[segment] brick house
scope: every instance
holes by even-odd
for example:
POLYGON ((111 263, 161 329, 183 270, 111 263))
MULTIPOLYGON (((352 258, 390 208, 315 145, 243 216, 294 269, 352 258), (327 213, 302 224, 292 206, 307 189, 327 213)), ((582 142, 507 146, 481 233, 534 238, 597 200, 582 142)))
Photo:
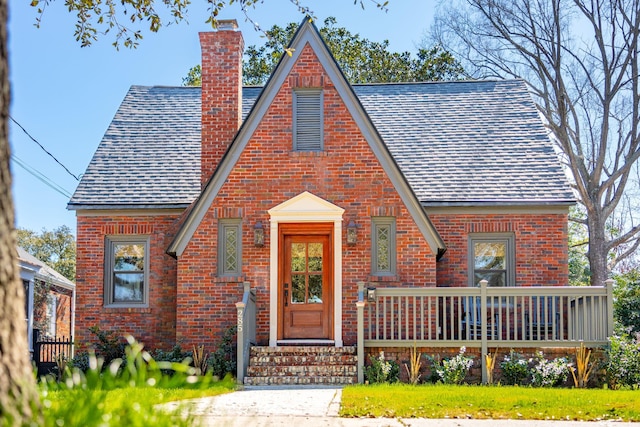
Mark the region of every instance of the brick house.
POLYGON ((217 31, 199 34, 202 51, 202 87, 131 86, 67 207, 77 213, 77 295, 76 336, 81 344, 90 339, 86 330, 93 325, 130 333, 152 348, 199 344, 213 347, 224 330, 236 324, 236 303, 243 298, 244 282, 255 292, 255 344, 272 347, 294 343, 316 343, 339 348, 357 343, 359 282, 370 288, 473 288, 483 279, 497 288, 568 285, 567 216, 574 199, 558 158, 523 81, 515 80, 349 85, 312 22, 305 19, 291 42, 292 56, 284 55, 265 87, 242 87, 243 38, 231 21, 221 21, 217 31))
POLYGON ((70 340, 73 335, 75 308, 75 284, 59 273, 32 255, 18 245, 17 250, 18 265, 20 270, 20 277, 24 287, 25 297, 25 307, 28 343, 30 352, 33 352, 34 334, 43 339, 65 338, 70 340))

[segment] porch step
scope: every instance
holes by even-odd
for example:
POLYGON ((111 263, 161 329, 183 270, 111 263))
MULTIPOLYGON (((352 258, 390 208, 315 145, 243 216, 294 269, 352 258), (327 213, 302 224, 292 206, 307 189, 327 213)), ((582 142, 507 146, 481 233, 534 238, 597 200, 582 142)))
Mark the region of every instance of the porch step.
POLYGON ((302 346, 284 346, 280 347, 251 347, 249 364, 244 381, 244 385, 300 385, 304 384, 329 385, 357 384, 357 362, 356 347, 302 346))

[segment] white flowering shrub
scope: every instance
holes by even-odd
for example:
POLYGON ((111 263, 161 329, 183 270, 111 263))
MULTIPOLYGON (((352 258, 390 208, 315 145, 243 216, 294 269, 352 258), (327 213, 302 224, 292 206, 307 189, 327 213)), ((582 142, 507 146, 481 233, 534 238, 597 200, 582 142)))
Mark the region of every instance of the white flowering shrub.
POLYGON ((547 360, 544 356, 542 352, 537 352, 535 358, 529 361, 535 361, 535 366, 531 369, 532 381, 532 385, 536 387, 552 387, 561 383, 567 380, 569 371, 568 360, 567 358, 556 358, 552 360, 547 360))
POLYGON ((502 378, 501 382, 508 385, 521 385, 527 378, 529 374, 528 363, 526 359, 520 354, 511 349, 509 354, 504 356, 503 362, 501 362, 502 378))
POLYGON ((385 360, 384 351, 380 351, 378 358, 371 358, 371 364, 365 367, 364 370, 365 379, 371 384, 378 383, 388 383, 397 382, 399 373, 399 368, 396 362, 385 360))
POLYGON ((451 358, 443 360, 439 362, 433 361, 433 369, 437 374, 439 381, 445 384, 462 384, 473 364, 473 358, 465 355, 466 349, 463 345, 458 354, 451 358))
POLYGON ((607 378, 610 386, 615 389, 622 387, 629 387, 635 389, 640 389, 640 342, 626 335, 613 335, 609 340, 609 345, 606 352, 607 357, 605 366, 607 378))

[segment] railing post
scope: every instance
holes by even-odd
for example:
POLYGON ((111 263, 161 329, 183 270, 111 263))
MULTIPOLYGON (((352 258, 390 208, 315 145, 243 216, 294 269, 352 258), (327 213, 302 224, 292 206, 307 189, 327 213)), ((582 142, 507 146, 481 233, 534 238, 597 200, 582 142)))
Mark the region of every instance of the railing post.
POLYGON ((488 339, 487 316, 487 290, 488 280, 480 280, 480 289, 481 293, 480 297, 481 313, 481 352, 480 357, 481 361, 482 381, 483 384, 486 384, 488 380, 487 376, 485 355, 488 353, 488 344, 487 339, 488 339))
POLYGON ((614 279, 608 279, 604 282, 607 289, 607 337, 611 337, 614 332, 613 297, 613 293, 614 279))
POLYGON ((244 340, 245 342, 244 326, 243 325, 244 321, 245 303, 243 302, 236 302, 237 316, 237 382, 241 385, 244 381, 245 370, 244 361, 245 360, 244 353, 244 340))
POLYGON ((364 383, 364 309, 365 305, 364 294, 365 282, 358 282, 358 301, 356 302, 357 312, 357 379, 360 384, 364 383))
MULTIPOLYGON (((245 321, 246 307, 250 302, 250 282, 243 282, 243 297, 242 301, 236 303, 237 315, 237 342, 236 346, 237 352, 237 381, 239 384, 243 384, 247 366, 248 355, 244 353, 247 351, 246 344, 250 337, 250 331, 245 331, 245 321)), ((255 325, 246 325, 247 327, 251 328, 255 325)))

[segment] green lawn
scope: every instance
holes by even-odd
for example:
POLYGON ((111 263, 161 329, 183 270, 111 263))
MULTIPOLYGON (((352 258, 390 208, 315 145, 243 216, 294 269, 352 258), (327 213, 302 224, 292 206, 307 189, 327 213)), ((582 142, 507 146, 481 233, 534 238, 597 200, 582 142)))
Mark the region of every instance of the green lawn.
MULTIPOLYGON (((94 393, 100 396, 104 403, 104 409, 108 412, 112 412, 123 406, 135 403, 142 405, 154 405, 169 402, 218 395, 235 390, 225 385, 215 385, 204 389, 164 388, 151 387, 147 388, 133 387, 108 390, 95 390, 85 391, 85 393, 94 393)), ((48 393, 42 400, 51 402, 45 405, 55 408, 68 400, 68 396, 74 391, 54 391, 48 393)))
POLYGON ((160 411, 156 405, 168 402, 217 395, 233 391, 236 386, 234 380, 230 378, 214 383, 202 388, 191 388, 179 387, 175 388, 153 387, 126 387, 106 389, 84 389, 80 387, 70 390, 42 391, 41 400, 44 408, 45 426, 81 426, 85 427, 100 426, 119 426, 140 427, 152 425, 157 426, 193 426, 196 421, 193 417, 184 417, 180 415, 180 411, 166 412, 160 411))
POLYGON ((430 385, 412 386, 404 384, 384 385, 349 386, 343 390, 340 415, 344 417, 399 417, 499 419, 580 420, 584 421, 607 420, 640 421, 640 391, 627 390, 538 388, 505 386, 464 386, 430 385))

